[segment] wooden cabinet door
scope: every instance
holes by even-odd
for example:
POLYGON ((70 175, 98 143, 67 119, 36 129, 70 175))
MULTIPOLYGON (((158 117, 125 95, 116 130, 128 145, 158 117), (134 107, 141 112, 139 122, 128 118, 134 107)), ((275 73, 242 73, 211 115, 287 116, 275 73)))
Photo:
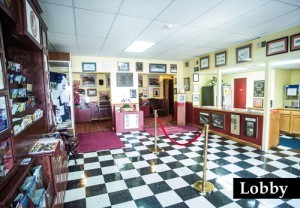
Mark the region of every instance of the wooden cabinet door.
POLYGON ((290 127, 291 133, 296 134, 300 134, 300 112, 292 111, 291 114, 291 129, 290 127))
POLYGON ((288 132, 289 134, 290 130, 290 111, 286 111, 282 110, 280 112, 280 131, 288 132))

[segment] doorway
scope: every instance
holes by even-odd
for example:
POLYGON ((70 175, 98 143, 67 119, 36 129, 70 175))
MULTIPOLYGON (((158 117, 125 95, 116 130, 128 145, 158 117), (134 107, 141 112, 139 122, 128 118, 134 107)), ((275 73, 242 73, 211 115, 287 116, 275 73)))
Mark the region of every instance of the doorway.
POLYGON ((247 86, 247 78, 237 78, 239 79, 234 79, 234 108, 246 109, 246 104, 247 86))
POLYGON ((174 86, 173 79, 164 79, 163 82, 163 88, 164 106, 164 110, 166 115, 168 115, 173 114, 174 96, 173 92, 174 88, 174 86))

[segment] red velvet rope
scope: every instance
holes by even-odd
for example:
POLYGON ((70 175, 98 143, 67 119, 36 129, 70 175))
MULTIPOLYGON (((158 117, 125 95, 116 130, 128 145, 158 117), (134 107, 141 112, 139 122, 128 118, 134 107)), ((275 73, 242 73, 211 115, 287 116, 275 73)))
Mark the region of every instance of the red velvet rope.
POLYGON ((159 117, 157 117, 157 120, 164 133, 166 137, 172 141, 174 143, 178 145, 185 146, 186 146, 197 140, 202 134, 202 133, 201 131, 198 135, 194 136, 196 137, 186 143, 179 143, 173 139, 169 137, 169 136, 166 131, 159 117))

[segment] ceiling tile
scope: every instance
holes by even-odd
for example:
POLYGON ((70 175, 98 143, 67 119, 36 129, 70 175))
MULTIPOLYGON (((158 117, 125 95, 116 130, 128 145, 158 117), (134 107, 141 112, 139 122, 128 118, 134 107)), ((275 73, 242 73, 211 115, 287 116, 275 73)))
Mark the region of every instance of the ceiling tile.
POLYGON ((111 13, 115 13, 117 12, 122 1, 122 0, 84 0, 74 0, 74 4, 76 8, 81 8, 90 10, 94 11, 98 11, 111 13))
POLYGON ((165 44, 160 43, 156 44, 152 47, 144 52, 139 54, 137 54, 137 58, 138 57, 142 58, 151 57, 157 54, 160 54, 176 47, 178 45, 170 44, 165 44))
POLYGON ((71 34, 75 34, 74 17, 73 13, 73 9, 71 7, 61 6, 45 3, 41 3, 41 7, 43 11, 42 16, 42 17, 46 24, 50 32, 54 32, 71 34))
POLYGON ((115 15, 106 13, 89 11, 80 9, 76 9, 75 11, 76 17, 76 21, 77 33, 78 35, 97 36, 102 37, 106 37, 109 30, 113 21, 115 15))
POLYGON ((124 1, 120 9, 119 13, 121 14, 138 17, 153 19, 154 18, 171 2, 171 0, 157 1, 158 0, 153 1, 145 0, 132 0, 128 1, 124 1))
POLYGON ((298 0, 281 0, 279 1, 283 2, 295 5, 300 6, 300 1, 298 0))
POLYGON ((75 35, 64 34, 58 33, 48 32, 48 38, 54 48, 56 49, 56 47, 64 47, 73 48, 77 48, 76 37, 75 35))
POLYGON ((175 32, 172 35, 161 41, 163 43, 178 44, 182 44, 186 42, 195 38, 201 34, 202 34, 208 31, 207 29, 203 29, 189 26, 184 26, 179 30, 175 32))
POLYGON ((118 50, 107 50, 103 51, 103 49, 99 54, 99 56, 104 57, 118 57, 120 53, 120 51, 118 50))
POLYGON ((96 37, 81 36, 77 36, 78 46, 78 48, 85 49, 98 49, 99 52, 102 46, 105 40, 104 38, 96 37))
POLYGON ((131 17, 122 15, 118 15, 109 33, 108 37, 111 38, 127 38, 131 40, 134 40, 146 27, 151 21, 146 19, 131 17))
POLYGON ((78 52, 77 48, 63 47, 57 46, 54 51, 55 52, 62 52, 71 53, 71 55, 77 55, 78 53, 78 52))
POLYGON ((250 11, 255 8, 256 8, 270 0, 244 0, 240 1, 234 0, 226 0, 221 3, 217 6, 207 12, 189 24, 189 25, 196 26, 204 28, 214 28, 223 24, 238 17, 243 14, 250 11))
POLYGON ((131 40, 127 40, 113 39, 106 39, 101 51, 101 52, 106 50, 119 51, 119 54, 125 50, 132 42, 131 40))
POLYGON ((153 22, 152 22, 150 26, 148 26, 146 30, 138 37, 138 40, 154 42, 158 42, 177 31, 183 25, 173 24, 172 25, 173 27, 169 29, 165 26, 170 23, 167 22, 155 21, 153 22))
POLYGON ((264 5, 259 8, 252 11, 218 28, 219 29, 224 31, 239 32, 257 25, 269 20, 273 19, 289 12, 295 9, 297 7, 286 4, 279 2, 275 2, 273 1, 269 3, 264 5))
POLYGON ((251 40, 258 37, 254 36, 248 35, 237 34, 234 34, 229 36, 228 36, 219 40, 212 42, 204 46, 213 48, 218 49, 226 48, 230 46, 238 44, 251 40))
POLYGON ((300 9, 299 9, 297 10, 296 10, 286 14, 279 17, 263 23, 251 28, 250 29, 241 31, 241 33, 251 35, 261 36, 264 34, 266 34, 272 32, 277 29, 280 28, 296 23, 300 21, 300 9))
POLYGON ((157 19, 157 20, 170 22, 180 24, 186 24, 198 17, 202 14, 210 9, 214 6, 221 2, 221 0, 209 0, 211 1, 203 0, 193 1, 179 0, 175 0, 162 14, 161 13, 157 19))
POLYGON ((184 45, 195 46, 201 46, 206 45, 212 42, 219 40, 228 36, 232 35, 232 33, 223 32, 214 30, 212 30, 208 32, 184 44, 184 45))
POLYGON ((72 4, 72 0, 38 0, 39 3, 47 3, 59 5, 70 6, 71 8, 72 4))
POLYGON ((91 49, 79 48, 78 50, 79 54, 85 54, 87 56, 93 56, 97 57, 99 56, 99 52, 100 50, 91 49))

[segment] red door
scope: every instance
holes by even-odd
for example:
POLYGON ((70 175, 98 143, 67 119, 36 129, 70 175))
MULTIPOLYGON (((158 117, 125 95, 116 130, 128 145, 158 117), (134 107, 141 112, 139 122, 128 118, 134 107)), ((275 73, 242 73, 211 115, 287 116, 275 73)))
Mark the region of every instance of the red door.
POLYGON ((247 78, 241 78, 237 79, 234 79, 234 108, 240 108, 245 109, 246 107, 246 100, 247 78))

